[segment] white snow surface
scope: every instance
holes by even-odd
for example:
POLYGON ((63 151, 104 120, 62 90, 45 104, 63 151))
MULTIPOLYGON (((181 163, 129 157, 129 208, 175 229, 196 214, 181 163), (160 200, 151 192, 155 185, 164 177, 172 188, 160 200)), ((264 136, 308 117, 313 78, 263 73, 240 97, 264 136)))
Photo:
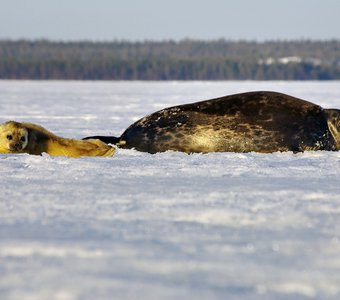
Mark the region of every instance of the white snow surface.
MULTIPOLYGON (((340 299, 340 152, 321 152, 260 154, 218 153, 188 155, 183 153, 169 152, 152 155, 131 150, 120 150, 112 158, 90 157, 75 159, 60 157, 0 154, 0 300, 182 299, 340 299)), ((251 90, 271 90, 287 93, 313 102, 328 108, 340 108, 340 82, 252 82, 154 82, 0 81, 0 122, 14 120, 38 123, 61 136, 79 138, 90 135, 120 135, 133 121, 162 108, 251 90)))

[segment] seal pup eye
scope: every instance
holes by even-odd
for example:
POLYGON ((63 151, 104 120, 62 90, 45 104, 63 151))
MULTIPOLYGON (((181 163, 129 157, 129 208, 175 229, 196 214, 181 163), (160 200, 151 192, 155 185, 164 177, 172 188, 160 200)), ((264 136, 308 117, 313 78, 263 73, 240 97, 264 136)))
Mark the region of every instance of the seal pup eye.
POLYGON ((12 135, 8 135, 5 137, 9 140, 12 140, 13 139, 12 135))
POLYGON ((26 138, 24 136, 19 139, 23 142, 27 141, 26 140, 26 138))

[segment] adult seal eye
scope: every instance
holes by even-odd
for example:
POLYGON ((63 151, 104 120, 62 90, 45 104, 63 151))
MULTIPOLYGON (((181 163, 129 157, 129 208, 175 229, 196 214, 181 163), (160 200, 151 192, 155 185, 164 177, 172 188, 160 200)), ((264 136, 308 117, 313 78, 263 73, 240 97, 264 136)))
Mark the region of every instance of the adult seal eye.
POLYGON ((25 137, 21 137, 20 141, 21 140, 23 142, 27 141, 26 140, 26 138, 25 137))
POLYGON ((13 139, 12 135, 7 135, 7 137, 6 137, 8 140, 12 140, 13 139))

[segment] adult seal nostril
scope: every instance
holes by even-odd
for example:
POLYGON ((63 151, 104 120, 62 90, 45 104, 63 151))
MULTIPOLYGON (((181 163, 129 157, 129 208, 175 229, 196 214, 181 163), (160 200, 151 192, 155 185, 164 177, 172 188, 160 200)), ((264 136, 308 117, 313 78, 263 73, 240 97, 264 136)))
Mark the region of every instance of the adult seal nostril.
POLYGON ((88 138, 98 138, 105 142, 114 144, 121 148, 133 148, 137 150, 153 153, 170 150, 188 152, 258 152, 267 153, 279 151, 291 151, 298 152, 312 150, 340 150, 340 111, 335 109, 326 109, 307 101, 281 93, 265 91, 258 91, 231 95, 219 98, 163 109, 141 119, 129 126, 120 137, 109 137, 97 136, 88 138))

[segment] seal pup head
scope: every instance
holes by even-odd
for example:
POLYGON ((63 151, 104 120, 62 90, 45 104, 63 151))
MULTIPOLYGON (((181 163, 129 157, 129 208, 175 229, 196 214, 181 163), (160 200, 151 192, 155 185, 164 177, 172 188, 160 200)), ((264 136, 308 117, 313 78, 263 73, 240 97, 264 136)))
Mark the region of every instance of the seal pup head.
POLYGON ((23 152, 26 147, 28 143, 28 130, 20 123, 13 121, 9 121, 0 125, 0 153, 18 153, 23 152))
POLYGON ((340 150, 340 110, 334 109, 325 109, 325 113, 326 113, 328 127, 336 143, 336 146, 337 150, 340 150))

